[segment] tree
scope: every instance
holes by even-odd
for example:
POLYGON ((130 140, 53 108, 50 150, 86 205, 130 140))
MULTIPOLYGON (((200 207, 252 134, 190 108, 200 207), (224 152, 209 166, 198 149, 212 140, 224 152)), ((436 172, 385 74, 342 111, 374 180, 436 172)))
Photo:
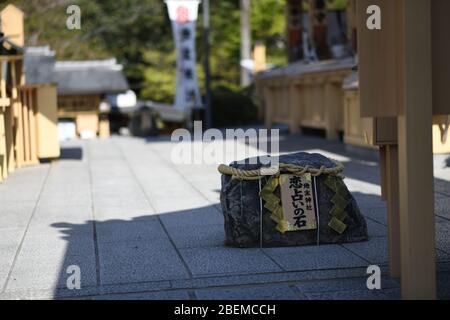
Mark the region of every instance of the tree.
MULTIPOLYGON (((48 45, 56 52, 58 59, 98 59, 116 57, 124 66, 124 70, 132 89, 136 91, 140 98, 172 103, 175 83, 175 59, 172 32, 166 6, 162 0, 107 0, 103 1, 81 0, 8 0, 24 10, 26 17, 25 25, 27 46, 48 45), (74 3, 81 7, 81 30, 67 30, 66 25, 66 7, 74 3)), ((212 88, 225 87, 238 91, 240 82, 240 11, 239 0, 211 1, 210 50, 212 88)), ((266 43, 268 47, 268 62, 285 63, 285 57, 282 46, 284 34, 284 2, 276 0, 259 0, 252 2, 251 28, 253 37, 266 43)), ((201 64, 202 58, 201 23, 198 23, 197 35, 198 71, 201 84, 203 75, 201 64)))

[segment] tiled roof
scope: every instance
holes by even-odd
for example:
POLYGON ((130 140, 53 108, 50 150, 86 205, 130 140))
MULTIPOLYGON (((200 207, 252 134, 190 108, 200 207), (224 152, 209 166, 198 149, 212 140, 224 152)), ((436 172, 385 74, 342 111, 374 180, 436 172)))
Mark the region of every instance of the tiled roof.
POLYGON ((129 89, 128 83, 123 73, 123 67, 115 59, 76 61, 56 61, 55 56, 55 52, 50 50, 48 46, 42 47, 27 47, 25 53, 25 64, 26 80, 28 84, 47 83, 56 83, 58 86, 58 94, 98 94, 119 93, 124 92, 129 89))

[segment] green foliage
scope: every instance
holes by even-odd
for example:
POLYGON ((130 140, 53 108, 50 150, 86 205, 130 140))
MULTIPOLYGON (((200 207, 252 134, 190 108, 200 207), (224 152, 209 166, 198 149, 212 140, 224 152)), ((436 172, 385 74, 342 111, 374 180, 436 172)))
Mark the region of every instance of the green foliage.
POLYGON ((348 4, 348 0, 327 0, 327 9, 330 10, 344 10, 347 8, 348 4))
POLYGON ((287 63, 285 45, 285 28, 286 22, 284 1, 274 0, 266 0, 262 1, 252 1, 252 9, 251 24, 252 28, 252 36, 255 41, 261 41, 267 46, 267 62, 276 65, 283 65, 287 63))
MULTIPOLYGON (((325 3, 327 10, 334 11, 340 10, 344 10, 347 8, 348 4, 348 0, 324 0, 326 1, 325 3)), ((306 1, 304 1, 303 4, 303 10, 305 11, 309 11, 309 3, 306 1)))
MULTIPOLYGON (((26 13, 26 33, 27 45, 43 45, 48 44, 56 51, 58 59, 98 59, 116 57, 124 66, 124 70, 132 88, 139 94, 140 98, 166 102, 172 102, 175 88, 175 57, 171 26, 164 1, 160 0, 106 0, 102 1, 84 0, 8 0, 8 3, 14 3, 26 13), (66 8, 71 4, 78 4, 81 9, 81 30, 67 30, 66 25, 66 8)), ((210 59, 212 82, 212 88, 226 87, 235 92, 239 86, 240 60, 240 15, 239 0, 210 0, 210 59)), ((281 64, 286 63, 283 43, 285 28, 284 1, 276 0, 252 0, 252 37, 254 41, 261 41, 267 45, 268 63, 281 64)), ((202 14, 201 9, 197 26, 198 70, 201 86, 203 77, 202 63, 203 59, 202 26, 202 14)))
POLYGON ((141 96, 148 98, 154 101, 162 102, 171 101, 175 90, 175 52, 171 52, 168 54, 160 51, 148 49, 143 54, 143 64, 141 65, 143 77, 143 84, 141 92, 141 96))

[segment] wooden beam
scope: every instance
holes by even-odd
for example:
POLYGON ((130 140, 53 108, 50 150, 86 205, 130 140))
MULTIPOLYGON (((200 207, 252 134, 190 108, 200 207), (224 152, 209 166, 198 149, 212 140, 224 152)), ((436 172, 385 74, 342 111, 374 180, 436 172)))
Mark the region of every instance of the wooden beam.
POLYGON ((24 162, 27 166, 29 164, 31 157, 30 150, 31 152, 30 139, 30 135, 29 124, 30 126, 29 112, 30 104, 28 91, 24 89, 23 94, 22 108, 21 113, 22 113, 23 133, 23 138, 24 154, 24 162))

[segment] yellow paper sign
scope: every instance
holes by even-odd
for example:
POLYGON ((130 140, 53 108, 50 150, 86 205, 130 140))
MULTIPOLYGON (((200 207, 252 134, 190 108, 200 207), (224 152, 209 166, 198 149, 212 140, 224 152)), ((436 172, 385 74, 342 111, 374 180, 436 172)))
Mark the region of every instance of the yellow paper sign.
POLYGON ((312 180, 310 174, 305 174, 301 176, 285 174, 280 176, 280 181, 281 199, 284 219, 288 224, 288 231, 311 230, 317 228, 316 218, 315 197, 312 180))

